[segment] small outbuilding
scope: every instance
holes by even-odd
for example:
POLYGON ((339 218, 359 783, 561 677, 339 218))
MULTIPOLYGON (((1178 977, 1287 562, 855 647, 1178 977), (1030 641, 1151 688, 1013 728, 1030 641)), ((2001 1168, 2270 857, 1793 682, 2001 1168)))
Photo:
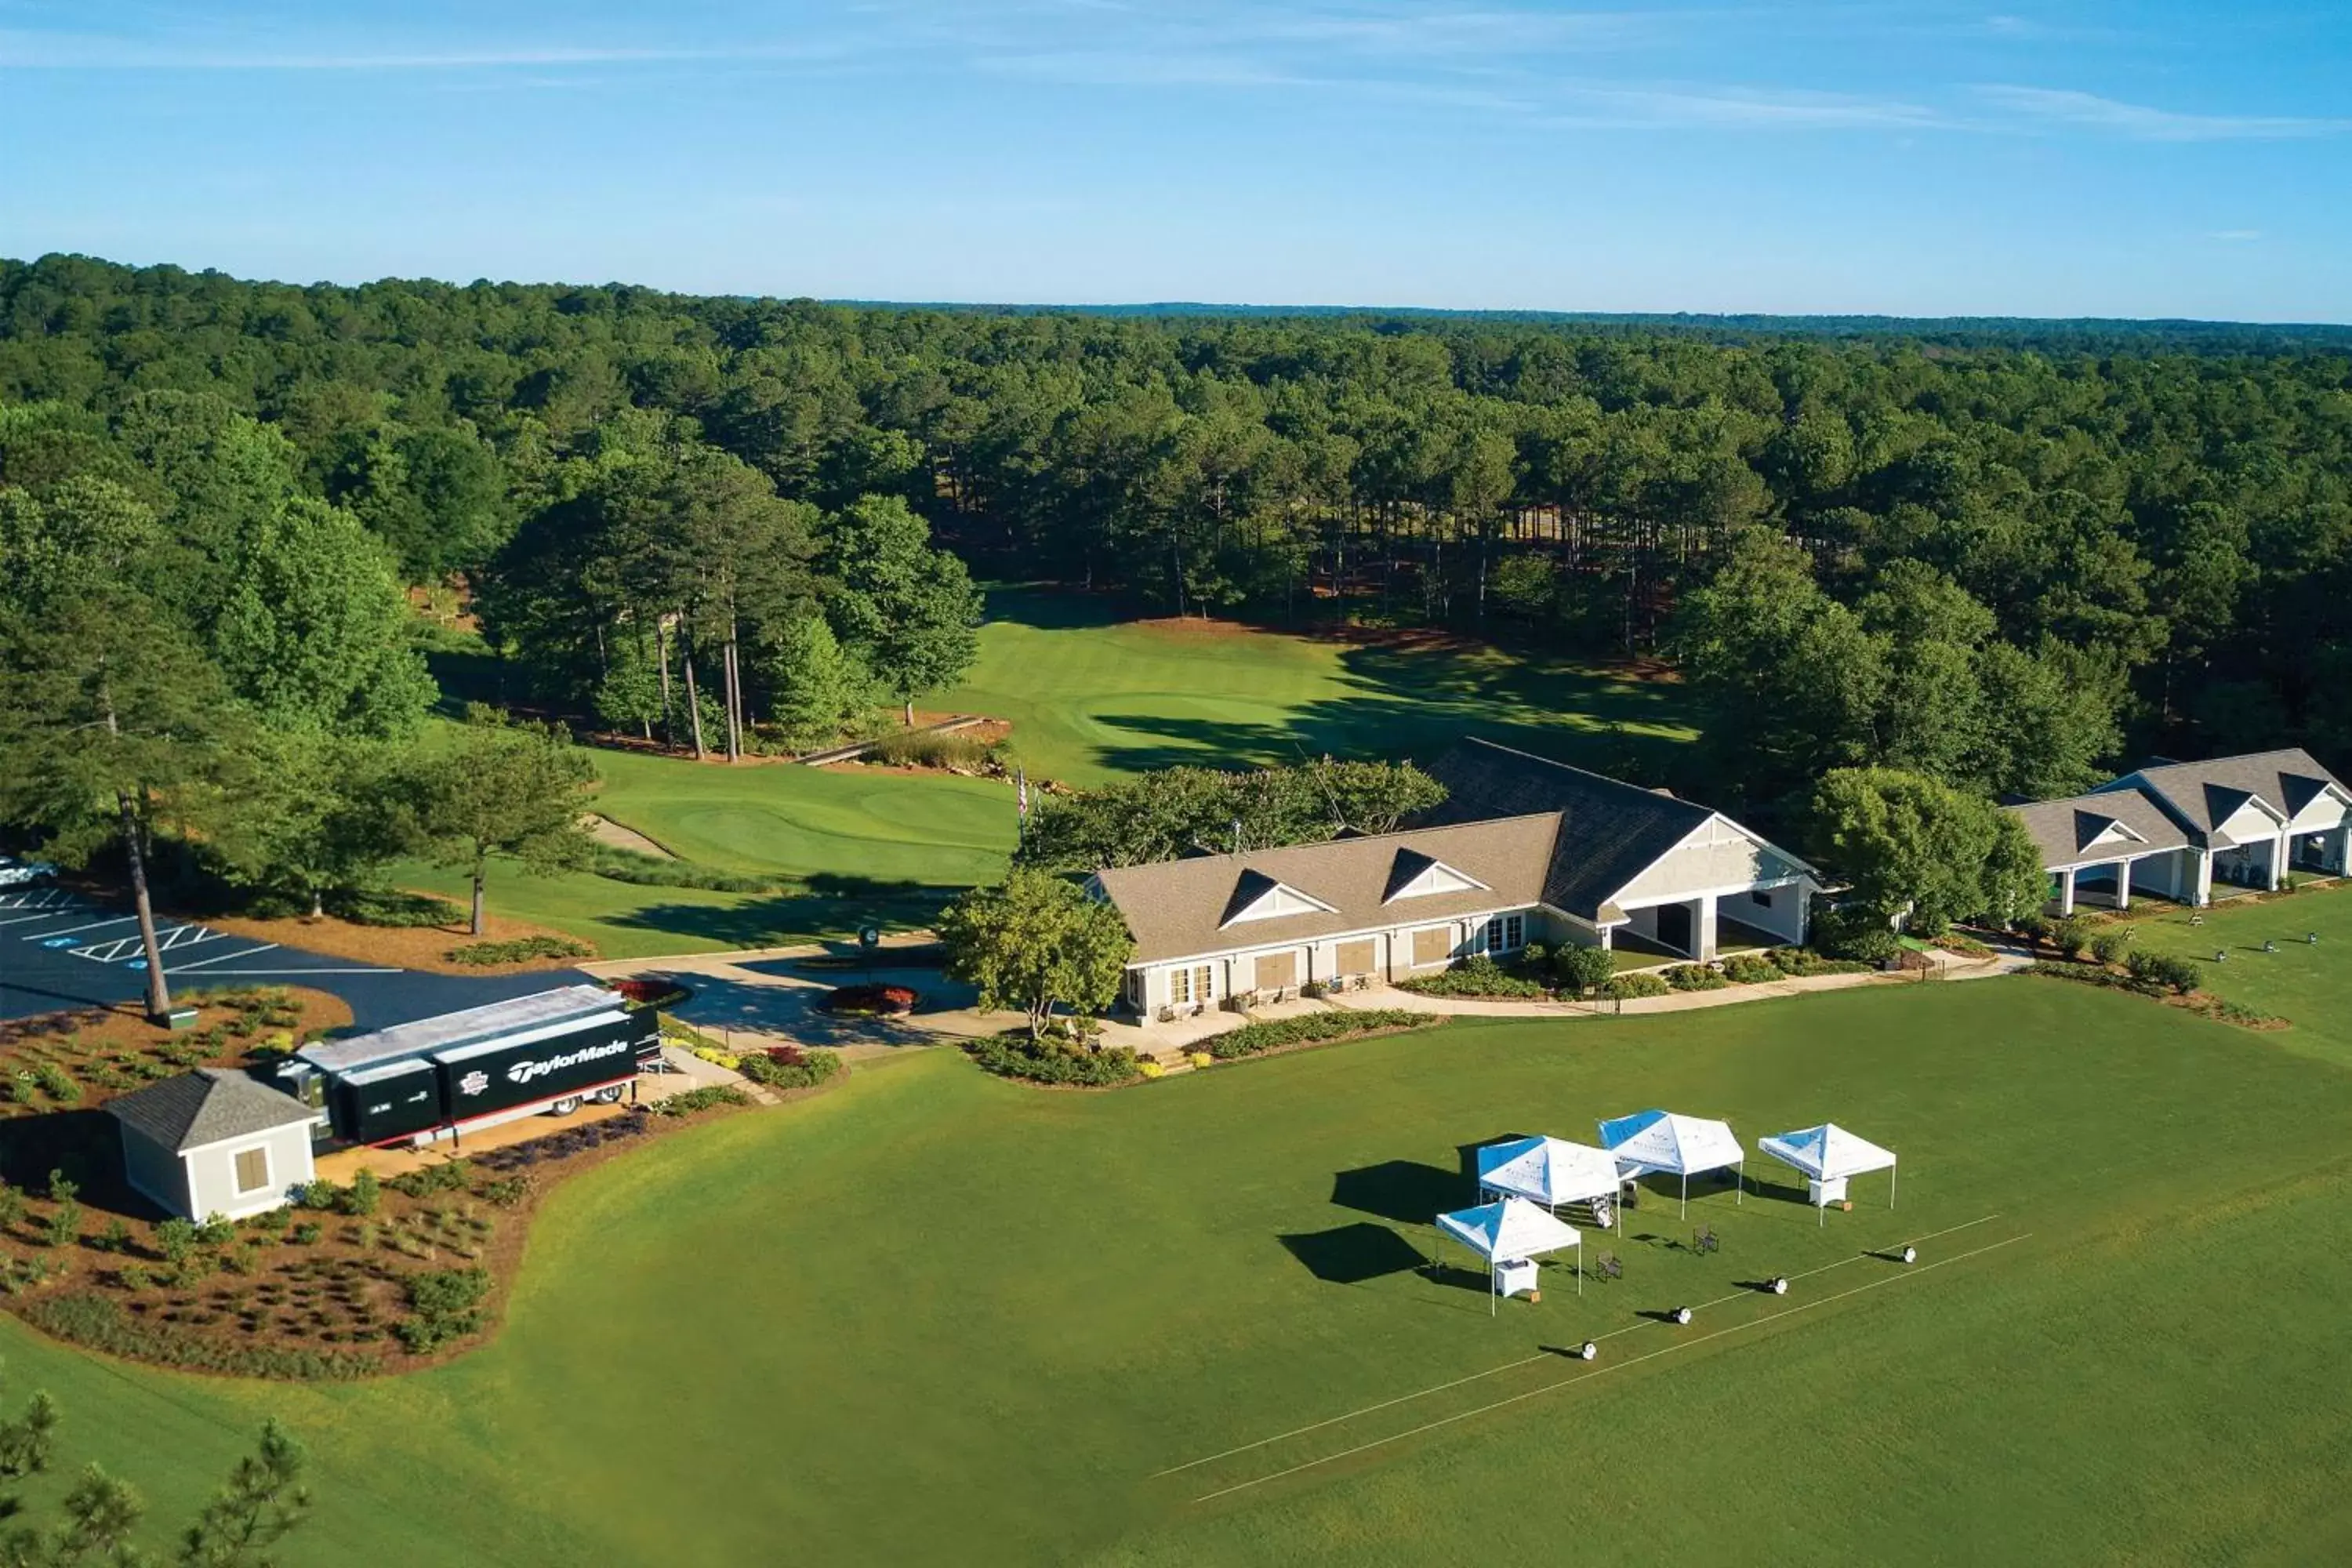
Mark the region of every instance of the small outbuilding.
POLYGON ((135 1189, 178 1216, 202 1221, 215 1215, 235 1220, 280 1206, 314 1178, 312 1128, 321 1119, 315 1110, 235 1068, 200 1068, 111 1100, 105 1108, 120 1125, 127 1182, 135 1189))

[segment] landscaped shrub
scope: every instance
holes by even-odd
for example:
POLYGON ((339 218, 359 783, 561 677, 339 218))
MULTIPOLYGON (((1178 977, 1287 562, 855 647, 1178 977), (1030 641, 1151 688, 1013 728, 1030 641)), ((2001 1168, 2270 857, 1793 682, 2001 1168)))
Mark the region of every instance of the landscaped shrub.
POLYGON ((1682 964, 1674 966, 1665 971, 1664 977, 1669 986, 1677 991, 1703 991, 1727 987, 1730 983, 1724 975, 1708 964, 1682 964))
POLYGON ((2112 964, 2123 962, 2129 949, 2133 932, 2126 929, 2111 929, 2098 932, 2088 942, 2088 951, 2093 960, 2103 964, 2112 964))
POLYGON ((2146 952, 2134 952, 2129 956, 2126 966, 2132 976, 2147 984, 2167 987, 2185 996, 2196 989, 2201 976, 2197 965, 2189 960, 2176 955, 2146 952))
POLYGON ((1722 959, 1721 967, 1724 974, 1729 982, 1741 984, 1765 984, 1776 982, 1783 978, 1783 971, 1770 959, 1759 953, 1735 953, 1722 959))
POLYGON ((1140 1080, 1135 1052, 1122 1047, 1090 1051, 1064 1049, 1049 1044, 1034 1044, 1024 1034, 982 1038, 966 1043, 966 1053, 984 1069, 997 1075, 1050 1086, 1108 1088, 1140 1080))
POLYGON ((1423 1028, 1444 1023, 1442 1016, 1403 1009, 1352 1009, 1309 1014, 1286 1019, 1255 1022, 1212 1037, 1206 1044, 1209 1056, 1217 1060, 1234 1060, 1285 1047, 1333 1041, 1373 1033, 1423 1028))
POLYGON ((568 959, 593 957, 593 949, 576 941, 539 935, 507 941, 467 943, 447 951, 444 956, 449 962, 467 966, 486 966, 529 962, 539 959, 568 959))
POLYGON ((785 884, 776 878, 726 872, 688 861, 656 856, 618 846, 592 841, 583 852, 583 868, 605 879, 635 885, 749 893, 781 891, 785 884))
POLYGON ((734 1086, 722 1084, 707 1086, 669 1096, 656 1102, 649 1108, 652 1113, 667 1118, 680 1118, 721 1105, 747 1106, 751 1103, 750 1097, 734 1086))
POLYGON ((632 1007, 673 1005, 692 994, 688 987, 667 978, 624 978, 608 981, 607 984, 632 1007))
POLYGON ((1859 961, 1832 959, 1804 948, 1783 947, 1771 950, 1764 956, 1776 969, 1791 977, 1810 977, 1814 975, 1869 972, 1874 965, 1859 961))
MULTIPOLYGON (((469 1186, 472 1166, 468 1160, 460 1158, 403 1173, 383 1184, 409 1197, 421 1199, 437 1193, 463 1191, 469 1186)), ((346 1212, 356 1214, 362 1212, 346 1204, 346 1212)), ((352 1186, 355 1194, 359 1184, 356 1176, 352 1186)))
POLYGON ((89 1292, 75 1292, 37 1300, 24 1310, 26 1320, 55 1337, 120 1357, 227 1375, 299 1380, 348 1380, 366 1375, 381 1369, 379 1358, 330 1352, 291 1351, 237 1345, 208 1338, 184 1334, 131 1317, 114 1299, 89 1292))
POLYGON ((1580 996, 1604 985, 1614 973, 1614 958, 1609 950, 1595 946, 1564 945, 1554 951, 1551 966, 1562 988, 1572 995, 1580 996))
POLYGON ((52 1102, 59 1106, 70 1106, 79 1102, 83 1095, 83 1089, 71 1075, 54 1063, 43 1062, 35 1068, 36 1079, 40 1088, 52 1102))
POLYGON ((482 1324, 478 1306, 488 1294, 491 1281, 487 1270, 478 1266, 455 1269, 425 1271, 409 1276, 404 1285, 412 1316, 393 1326, 394 1331, 413 1353, 426 1354, 455 1340, 477 1331, 482 1324))
POLYGON ((749 1080, 770 1087, 787 1089, 814 1087, 831 1079, 840 1068, 840 1060, 831 1050, 806 1051, 795 1046, 782 1046, 746 1054, 740 1058, 738 1070, 749 1080))
POLYGON ((2226 1000, 2218 1000, 2212 1007, 2211 1016, 2222 1021, 2248 1028, 2268 1029, 2284 1026, 2288 1021, 2283 1017, 2246 1005, 2226 1000))
POLYGON ((884 765, 950 769, 972 773, 987 771, 997 748, 970 734, 932 731, 909 731, 899 727, 878 733, 870 743, 866 760, 884 765))
POLYGON ((1511 973, 1486 955, 1475 955, 1452 968, 1435 974, 1413 977, 1402 982, 1397 988, 1419 994, 1470 998, 1542 999, 1549 994, 1541 984, 1511 973))
POLYGON ((1893 958, 1900 948, 1898 939, 1883 913, 1868 907, 1859 905, 1821 911, 1813 921, 1812 944, 1826 956, 1842 961, 1877 964, 1893 958))
POLYGON ((2061 953, 2069 958, 2080 959, 2092 940, 2095 929, 2094 922, 2082 916, 2068 916, 2051 922, 2047 931, 2048 940, 2061 953))
POLYGON ((419 928, 457 924, 463 915, 458 906, 450 900, 428 895, 404 891, 355 889, 329 895, 324 904, 330 913, 354 923, 388 928, 419 928))
POLYGON ((1623 1000, 1670 994, 1674 988, 1665 979, 1653 972, 1643 971, 1613 975, 1601 988, 1603 997, 1614 1000, 1623 1000))

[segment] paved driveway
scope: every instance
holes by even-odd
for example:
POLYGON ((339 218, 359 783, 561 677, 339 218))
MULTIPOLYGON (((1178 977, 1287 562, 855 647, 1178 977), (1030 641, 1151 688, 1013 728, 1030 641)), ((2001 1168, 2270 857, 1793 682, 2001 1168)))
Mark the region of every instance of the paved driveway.
MULTIPOLYGON (((352 1007, 356 1027, 364 1031, 587 979, 570 970, 483 977, 445 975, 359 963, 352 960, 226 933, 201 924, 165 919, 157 927, 163 965, 174 991, 240 984, 303 984, 338 995, 352 1007)), ((60 887, 0 889, 0 1018, 20 1017, 75 1006, 109 1005, 139 1000, 144 994, 146 963, 133 914, 60 887)))

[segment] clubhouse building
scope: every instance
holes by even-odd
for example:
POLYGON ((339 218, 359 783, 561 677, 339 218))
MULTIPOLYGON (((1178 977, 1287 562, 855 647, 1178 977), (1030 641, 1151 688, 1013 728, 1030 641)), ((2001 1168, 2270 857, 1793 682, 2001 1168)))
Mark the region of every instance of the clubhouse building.
POLYGON ((2196 907, 2210 902, 2215 883, 2260 890, 2275 889, 2288 871, 2341 877, 2347 871, 2347 831, 2352 831, 2352 791, 2301 748, 2191 763, 2154 763, 2079 796, 2010 806, 2037 843, 2052 881, 2051 910, 2064 916, 2084 904, 2126 910, 2135 895, 2157 895, 2196 907))
POLYGON ((1710 961, 1723 942, 1801 943, 1820 879, 1807 864, 1710 808, 1490 742, 1465 740, 1431 770, 1450 794, 1423 824, 1393 833, 1100 870, 1088 886, 1119 910, 1136 941, 1121 1001, 1143 1018, 1172 1018, 1212 1008, 1281 1000, 1306 988, 1341 989, 1435 972, 1471 955, 1507 956, 1533 942, 1614 947, 1623 936, 1662 958, 1710 961))

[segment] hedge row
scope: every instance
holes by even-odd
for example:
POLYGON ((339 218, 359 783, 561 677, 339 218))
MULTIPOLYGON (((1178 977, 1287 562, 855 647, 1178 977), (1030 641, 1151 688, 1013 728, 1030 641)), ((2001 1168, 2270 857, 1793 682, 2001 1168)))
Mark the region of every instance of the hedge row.
POLYGON ((1122 1047, 1087 1051, 1035 1044, 1024 1034, 973 1039, 965 1047, 968 1055, 984 1069, 1000 1076, 1055 1087, 1109 1088, 1137 1081, 1142 1078, 1134 1051, 1122 1047))
POLYGON ((1374 1032, 1422 1028, 1444 1023, 1442 1016, 1400 1009, 1365 1009, 1317 1013, 1286 1019, 1256 1022, 1211 1038, 1206 1048, 1218 1060, 1234 1060, 1287 1047, 1325 1042, 1374 1032))

